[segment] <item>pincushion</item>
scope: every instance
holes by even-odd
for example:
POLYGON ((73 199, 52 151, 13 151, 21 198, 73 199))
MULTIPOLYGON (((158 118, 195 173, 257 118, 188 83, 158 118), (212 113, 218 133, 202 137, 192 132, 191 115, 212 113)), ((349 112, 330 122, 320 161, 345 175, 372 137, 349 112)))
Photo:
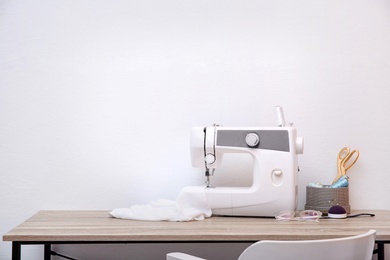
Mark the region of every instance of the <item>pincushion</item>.
POLYGON ((335 206, 330 207, 328 211, 328 217, 331 218, 339 218, 337 219, 347 218, 347 213, 345 209, 341 206, 337 205, 333 205, 335 206))

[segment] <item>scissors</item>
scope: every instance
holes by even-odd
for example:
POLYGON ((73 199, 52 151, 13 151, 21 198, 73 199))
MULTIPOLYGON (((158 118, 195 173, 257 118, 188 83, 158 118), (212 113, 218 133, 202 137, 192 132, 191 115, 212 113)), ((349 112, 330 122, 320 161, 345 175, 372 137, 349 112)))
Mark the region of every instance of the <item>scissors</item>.
POLYGON ((338 174, 335 179, 334 179, 332 184, 333 184, 340 178, 345 175, 348 170, 355 164, 359 157, 359 151, 357 150, 350 151, 350 147, 344 147, 339 151, 337 159, 338 174), (349 161, 350 159, 355 156, 355 158, 350 164, 349 161))

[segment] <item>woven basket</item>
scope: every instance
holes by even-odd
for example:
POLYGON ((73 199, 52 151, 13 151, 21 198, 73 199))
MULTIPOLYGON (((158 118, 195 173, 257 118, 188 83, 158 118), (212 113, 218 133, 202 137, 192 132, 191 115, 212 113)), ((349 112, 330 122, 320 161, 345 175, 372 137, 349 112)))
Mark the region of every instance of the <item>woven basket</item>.
POLYGON ((349 203, 349 188, 347 187, 336 188, 324 187, 312 187, 306 186, 306 200, 305 209, 317 210, 322 212, 327 213, 330 207, 335 205, 339 205, 343 207, 347 211, 348 215, 351 211, 349 203))

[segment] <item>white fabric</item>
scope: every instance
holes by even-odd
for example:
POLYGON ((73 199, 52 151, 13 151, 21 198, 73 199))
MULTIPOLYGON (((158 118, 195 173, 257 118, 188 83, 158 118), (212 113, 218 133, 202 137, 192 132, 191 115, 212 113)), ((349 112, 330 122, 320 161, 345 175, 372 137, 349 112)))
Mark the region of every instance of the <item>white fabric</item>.
POLYGON ((140 205, 134 205, 129 208, 119 208, 112 211, 109 213, 115 218, 139 220, 156 221, 183 221, 202 220, 212 215, 212 210, 208 207, 204 191, 204 188, 198 187, 185 187, 180 193, 176 201, 162 199, 148 203, 150 204, 140 205))

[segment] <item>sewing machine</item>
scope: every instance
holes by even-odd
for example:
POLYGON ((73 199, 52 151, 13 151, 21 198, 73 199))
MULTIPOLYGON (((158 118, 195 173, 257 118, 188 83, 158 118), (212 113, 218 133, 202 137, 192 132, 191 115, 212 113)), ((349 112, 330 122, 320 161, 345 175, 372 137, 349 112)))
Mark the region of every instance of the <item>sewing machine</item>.
POLYGON ((195 127, 191 129, 191 159, 193 167, 205 167, 206 187, 203 187, 208 205, 212 210, 214 215, 259 216, 272 216, 280 210, 295 210, 297 205, 297 176, 298 170, 297 155, 303 153, 303 138, 297 136, 295 127, 285 127, 283 111, 281 107, 276 107, 278 118, 279 127, 226 127, 215 125, 208 127, 195 127), (249 153, 253 158, 253 179, 251 187, 212 187, 211 180, 214 170, 220 166, 224 153, 249 153))

